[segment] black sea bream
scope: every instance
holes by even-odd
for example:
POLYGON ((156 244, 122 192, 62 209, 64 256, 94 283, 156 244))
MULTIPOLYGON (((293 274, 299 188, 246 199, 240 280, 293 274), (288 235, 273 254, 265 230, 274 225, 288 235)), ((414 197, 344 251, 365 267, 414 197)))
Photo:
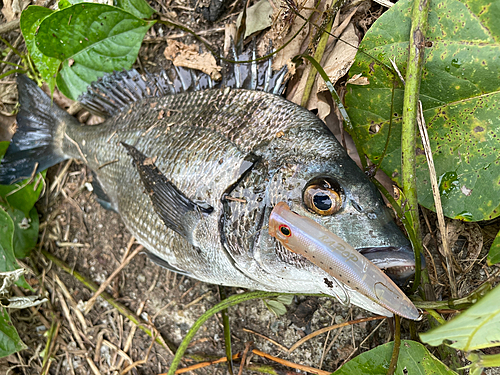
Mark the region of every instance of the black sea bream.
POLYGON ((323 293, 336 296, 376 313, 391 316, 391 312, 347 286, 343 286, 323 270, 298 254, 291 253, 267 232, 270 211, 278 202, 285 202, 297 214, 311 219, 343 239, 397 281, 408 278, 414 272, 414 258, 408 241, 395 224, 378 191, 351 159, 322 121, 309 111, 281 97, 283 72, 273 73, 266 67, 258 73, 255 65, 228 72, 222 84, 215 84, 208 76, 183 70, 172 76, 172 72, 140 76, 136 71, 113 73, 93 84, 80 100, 87 108, 107 118, 101 125, 84 127, 76 119, 52 104, 50 98, 25 76, 18 77, 20 109, 17 118, 18 127, 0 168, 0 183, 11 183, 69 158, 81 159, 94 173, 95 189, 102 204, 119 213, 130 232, 149 252, 152 260, 172 270, 209 283, 269 291, 295 293, 323 293))

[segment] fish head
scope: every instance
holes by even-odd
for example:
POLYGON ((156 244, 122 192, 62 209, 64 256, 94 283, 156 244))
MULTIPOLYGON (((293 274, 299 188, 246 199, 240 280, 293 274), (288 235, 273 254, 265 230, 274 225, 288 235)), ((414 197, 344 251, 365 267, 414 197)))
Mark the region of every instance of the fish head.
POLYGON ((271 207, 282 201, 288 204, 292 210, 299 215, 310 218, 341 238, 381 269, 399 285, 404 285, 415 272, 415 261, 411 244, 396 224, 392 213, 385 204, 379 191, 335 140, 328 140, 320 145, 320 153, 310 148, 301 156, 299 152, 281 166, 271 183, 270 198, 271 207))

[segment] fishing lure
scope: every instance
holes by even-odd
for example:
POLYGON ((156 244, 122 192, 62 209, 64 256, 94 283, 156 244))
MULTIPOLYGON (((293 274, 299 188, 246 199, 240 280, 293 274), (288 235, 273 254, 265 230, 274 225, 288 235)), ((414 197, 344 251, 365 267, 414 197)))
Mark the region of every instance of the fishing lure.
POLYGON ((313 220, 294 213, 285 202, 279 202, 272 211, 269 220, 269 234, 279 240, 284 247, 294 253, 301 255, 339 281, 347 288, 357 291, 388 310, 407 319, 418 320, 419 312, 410 300, 386 274, 342 239, 313 220))

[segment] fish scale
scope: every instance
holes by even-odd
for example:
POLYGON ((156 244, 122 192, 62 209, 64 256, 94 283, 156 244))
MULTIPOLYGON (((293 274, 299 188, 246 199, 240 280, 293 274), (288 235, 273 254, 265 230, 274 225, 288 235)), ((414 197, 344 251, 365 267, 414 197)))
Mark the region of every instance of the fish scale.
MULTIPOLYGON (((135 71, 114 73, 93 84, 80 99, 84 105, 105 118, 104 123, 94 126, 82 126, 64 111, 52 106, 50 99, 31 80, 19 76, 20 107, 17 132, 0 167, 0 182, 8 183, 34 170, 37 155, 38 171, 68 158, 81 159, 94 171, 100 201, 120 214, 127 228, 148 251, 152 260, 165 267, 209 283, 288 293, 323 293, 335 296, 376 313, 391 316, 391 312, 356 291, 340 285, 334 277, 300 255, 291 253, 268 233, 269 216, 274 206, 283 201, 299 215, 315 221, 337 235, 357 249, 370 249, 367 255, 376 265, 378 260, 393 277, 405 279, 399 272, 415 267, 410 244, 393 221, 378 192, 321 121, 312 113, 280 96, 263 91, 264 87, 280 92, 283 73, 271 74, 269 69, 260 70, 266 77, 234 79, 235 68, 224 80, 229 86, 217 85, 207 77, 189 72, 188 79, 182 77, 182 69, 178 69, 175 78, 165 73, 141 76, 135 71), (305 189, 318 181, 330 181, 342 200, 339 212, 321 216, 304 202, 305 189), (243 82, 243 87, 234 87, 235 82, 243 82), (258 90, 245 89, 246 84, 258 90)), ((245 74, 256 69, 240 69, 245 74)))

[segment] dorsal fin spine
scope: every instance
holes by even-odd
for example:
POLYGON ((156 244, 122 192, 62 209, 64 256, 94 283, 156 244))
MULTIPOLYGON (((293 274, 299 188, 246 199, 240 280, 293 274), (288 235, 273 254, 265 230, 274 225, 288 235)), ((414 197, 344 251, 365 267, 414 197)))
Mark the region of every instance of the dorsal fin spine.
POLYGON ((245 61, 251 58, 253 62, 244 64, 238 63, 226 64, 227 73, 223 75, 223 82, 214 82, 207 74, 176 66, 171 70, 153 74, 148 73, 141 75, 135 70, 116 72, 106 75, 90 85, 87 91, 79 97, 79 101, 92 112, 107 119, 120 112, 132 103, 148 98, 216 88, 223 87, 264 91, 279 94, 284 90, 286 67, 282 68, 278 73, 273 73, 270 60, 256 62, 256 51, 254 46, 251 51, 244 52, 240 55, 232 57, 236 61, 245 61))

